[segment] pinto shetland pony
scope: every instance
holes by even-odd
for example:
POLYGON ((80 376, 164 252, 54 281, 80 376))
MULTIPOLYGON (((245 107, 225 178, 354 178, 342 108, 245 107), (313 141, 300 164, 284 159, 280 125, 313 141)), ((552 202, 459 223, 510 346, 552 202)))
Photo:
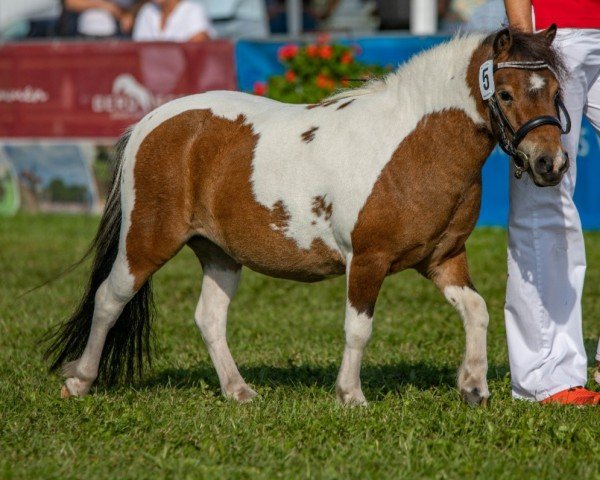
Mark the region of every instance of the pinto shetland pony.
MULTIPOLYGON (((142 362, 147 360, 151 310, 151 276, 186 244, 193 249, 203 268, 202 291, 194 314, 226 396, 243 403, 256 395, 240 375, 226 341, 227 310, 238 285, 242 265, 274 277, 310 282, 346 274, 345 350, 335 390, 341 403, 353 405, 365 403, 360 380, 361 359, 372 330, 373 309, 385 276, 412 267, 434 283, 461 315, 466 333, 466 353, 458 374, 458 385, 464 399, 472 404, 488 402, 486 339, 488 316, 485 302, 471 285, 464 243, 476 224, 480 205, 482 167, 500 136, 480 92, 478 71, 483 62, 516 62, 492 74, 502 111, 514 127, 540 115, 554 115, 561 63, 551 47, 555 28, 533 35, 506 30, 493 35, 460 37, 417 56, 393 74, 314 105, 290 105, 237 92, 211 92, 174 100, 149 113, 121 139, 121 161, 92 249, 95 253, 91 278, 82 302, 70 319, 56 330, 49 350, 55 370, 62 365, 66 381, 62 391, 64 397, 85 395, 98 377, 108 383, 141 373, 142 362), (517 65, 546 65, 533 71, 517 65)), ((567 163, 558 129, 546 124, 528 134, 519 148, 529 156, 529 177, 539 186, 558 184, 567 163)))

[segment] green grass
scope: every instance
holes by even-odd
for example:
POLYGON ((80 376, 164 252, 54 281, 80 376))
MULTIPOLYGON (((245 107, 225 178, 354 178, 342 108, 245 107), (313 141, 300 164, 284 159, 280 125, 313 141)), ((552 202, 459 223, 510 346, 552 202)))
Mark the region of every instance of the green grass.
MULTIPOLYGON (((86 217, 20 216, 0 223, 0 479, 11 478, 443 478, 599 478, 598 441, 600 434, 600 410, 542 406, 511 400, 503 316, 506 234, 500 229, 477 229, 469 243, 472 276, 490 309, 489 349, 491 404, 487 410, 463 405, 455 388, 455 373, 463 351, 464 337, 459 317, 430 283, 409 271, 387 279, 379 300, 372 339, 363 364, 363 388, 371 406, 346 410, 335 403, 333 387, 343 347, 344 278, 311 285, 276 280, 246 271, 230 313, 229 342, 243 376, 260 393, 253 403, 241 406, 220 398, 217 379, 192 318, 202 275, 192 252, 184 251, 155 276, 158 348, 154 367, 140 384, 106 390, 100 388, 84 399, 60 400, 60 377, 48 374, 37 340, 46 328, 67 316, 79 298, 87 274, 86 267, 19 300, 15 297, 78 259, 92 237, 98 219, 86 217)), ((586 234, 589 265, 584 304, 586 345, 592 354, 600 328, 600 233, 586 234)))

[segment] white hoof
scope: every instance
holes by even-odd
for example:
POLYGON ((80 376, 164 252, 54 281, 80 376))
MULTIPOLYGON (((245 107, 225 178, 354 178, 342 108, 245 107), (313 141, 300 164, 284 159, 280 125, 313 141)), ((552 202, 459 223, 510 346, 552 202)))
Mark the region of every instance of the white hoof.
POLYGON ((368 403, 361 389, 356 389, 349 391, 344 391, 337 387, 336 391, 336 395, 339 402, 343 405, 348 407, 363 406, 368 406, 368 403))
POLYGON ((253 398, 257 396, 257 392, 252 389, 246 385, 237 388, 231 391, 226 393, 226 397, 230 398, 236 401, 237 403, 242 404, 250 402, 253 398))
POLYGON ((81 397, 85 396, 89 391, 93 382, 89 381, 81 380, 75 377, 71 377, 66 380, 61 390, 61 398, 68 398, 72 396, 81 397))

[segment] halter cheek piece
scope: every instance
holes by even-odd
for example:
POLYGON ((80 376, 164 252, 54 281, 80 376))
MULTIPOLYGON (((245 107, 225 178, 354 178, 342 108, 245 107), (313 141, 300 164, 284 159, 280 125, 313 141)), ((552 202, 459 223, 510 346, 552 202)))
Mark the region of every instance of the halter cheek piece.
POLYGON ((493 76, 489 77, 489 71, 487 79, 482 78, 482 73, 486 67, 494 72, 504 68, 511 68, 531 70, 548 69, 558 78, 556 72, 546 63, 542 61, 520 61, 502 62, 494 65, 492 59, 483 64, 480 70, 480 85, 482 96, 488 107, 492 128, 497 130, 499 134, 499 144, 503 151, 511 157, 515 165, 515 177, 519 179, 523 173, 530 168, 529 157, 526 153, 517 148, 526 135, 534 129, 544 125, 554 125, 564 134, 569 133, 571 126, 571 121, 567 110, 559 94, 555 100, 555 104, 557 112, 557 117, 551 116, 540 116, 532 119, 523 124, 518 130, 514 129, 501 107, 493 83, 493 76), (564 118, 565 126, 561 123, 561 117, 564 118))

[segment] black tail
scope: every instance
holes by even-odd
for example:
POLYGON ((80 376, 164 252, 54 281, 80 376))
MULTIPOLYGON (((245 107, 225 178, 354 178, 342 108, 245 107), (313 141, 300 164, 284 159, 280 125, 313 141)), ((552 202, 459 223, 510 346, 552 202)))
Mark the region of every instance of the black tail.
MULTIPOLYGON (((80 357, 86 345, 91 328, 96 292, 104 280, 108 277, 118 252, 121 221, 120 183, 123 152, 130 136, 130 130, 120 139, 117 147, 119 161, 112 182, 111 191, 95 238, 85 256, 93 254, 94 258, 91 274, 85 293, 77 309, 67 321, 48 332, 46 339, 50 344, 46 351, 46 356, 52 359, 51 370, 56 370, 67 361, 74 360, 80 357)), ((137 292, 123 310, 116 323, 109 331, 100 361, 98 381, 106 385, 111 385, 122 379, 131 380, 142 375, 144 361, 151 362, 150 335, 154 312, 151 283, 150 279, 137 292)))

